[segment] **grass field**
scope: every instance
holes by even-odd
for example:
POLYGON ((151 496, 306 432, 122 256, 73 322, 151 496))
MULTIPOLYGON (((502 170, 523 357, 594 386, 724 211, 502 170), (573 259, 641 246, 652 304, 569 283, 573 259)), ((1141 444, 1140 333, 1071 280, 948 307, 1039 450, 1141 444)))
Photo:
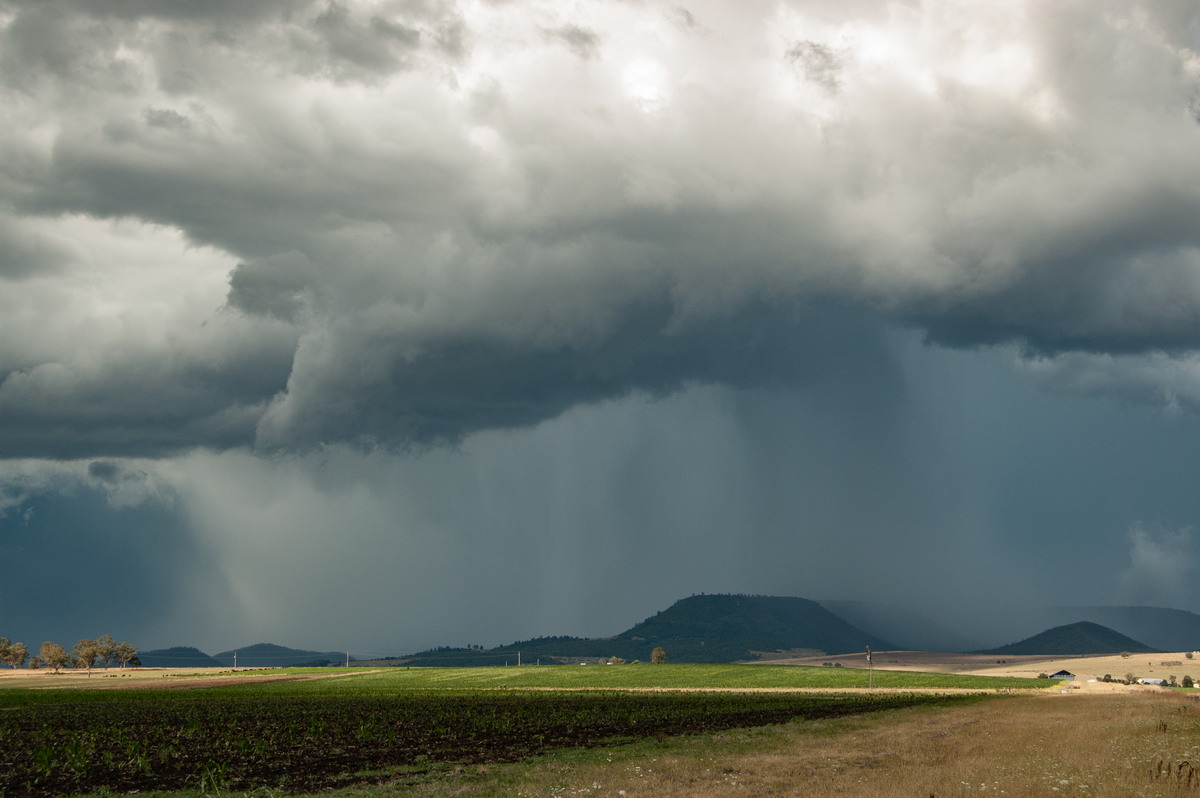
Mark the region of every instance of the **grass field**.
POLYGON ((353 679, 311 683, 309 689, 334 691, 359 690, 386 690, 579 689, 846 689, 866 688, 870 679, 877 688, 993 690, 1046 687, 1046 680, 878 670, 871 674, 864 670, 818 667, 675 664, 667 666, 577 666, 449 668, 398 668, 361 675, 353 679))
POLYGON ((38 689, 0 689, 0 794, 55 795, 100 790, 123 792, 155 790, 230 791, 297 791, 402 776, 407 782, 427 783, 450 767, 493 766, 559 750, 784 723, 850 717, 918 706, 945 706, 979 699, 978 694, 1046 683, 1039 681, 906 673, 876 673, 876 682, 894 689, 867 691, 863 672, 826 668, 673 665, 448 669, 391 669, 365 672, 328 669, 166 676, 157 688, 93 689, 126 684, 98 677, 42 677, 38 689))

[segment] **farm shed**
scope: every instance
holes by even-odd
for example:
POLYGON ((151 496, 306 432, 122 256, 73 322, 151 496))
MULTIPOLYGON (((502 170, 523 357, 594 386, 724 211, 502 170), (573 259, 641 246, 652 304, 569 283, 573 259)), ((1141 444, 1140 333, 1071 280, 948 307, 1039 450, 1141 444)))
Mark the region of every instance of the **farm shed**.
POLYGON ((1050 679, 1073 681, 1076 678, 1074 674, 1065 670, 1060 670, 1050 675, 1050 679))

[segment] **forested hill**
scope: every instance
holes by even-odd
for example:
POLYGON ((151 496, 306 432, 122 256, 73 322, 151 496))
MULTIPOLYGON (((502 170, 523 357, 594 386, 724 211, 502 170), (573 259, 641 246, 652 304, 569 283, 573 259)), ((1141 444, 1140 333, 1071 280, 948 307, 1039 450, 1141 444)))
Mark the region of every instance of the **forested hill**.
POLYGON ((235 663, 239 667, 290 667, 321 666, 343 664, 348 656, 341 652, 322 652, 294 649, 267 643, 260 643, 216 654, 212 657, 226 667, 232 667, 235 663))
POLYGON ((194 647, 179 646, 169 648, 143 651, 138 654, 138 658, 143 667, 160 667, 171 668, 194 667, 221 667, 221 663, 202 651, 194 647))
POLYGON ((1061 656, 1115 654, 1125 652, 1153 652, 1157 650, 1103 626, 1090 622, 1083 621, 1052 628, 1024 640, 977 653, 1019 655, 1044 655, 1061 656))
POLYGON ((668 649, 675 661, 722 662, 759 658, 765 655, 796 650, 812 650, 830 654, 850 653, 864 650, 867 645, 880 650, 896 648, 893 644, 851 625, 814 601, 801 598, 747 595, 697 595, 679 601, 667 609, 638 624, 618 637, 632 642, 643 640, 668 649))
POLYGON ((523 662, 566 662, 611 657, 648 662, 655 647, 665 648, 672 662, 721 663, 759 659, 788 652, 836 654, 863 651, 866 646, 882 650, 896 648, 891 643, 854 627, 813 601, 801 598, 741 595, 696 595, 679 601, 622 633, 610 638, 554 637, 520 641, 493 649, 437 649, 397 659, 407 665, 515 664, 519 653, 523 662))

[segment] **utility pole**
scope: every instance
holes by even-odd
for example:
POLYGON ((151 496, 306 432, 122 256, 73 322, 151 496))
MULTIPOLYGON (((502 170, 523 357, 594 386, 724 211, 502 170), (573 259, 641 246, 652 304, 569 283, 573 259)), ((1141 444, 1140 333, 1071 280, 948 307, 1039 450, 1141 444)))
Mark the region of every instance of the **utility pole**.
POLYGON ((346 655, 345 667, 349 667, 350 658, 350 654, 347 650, 346 655))
POLYGON ((873 688, 873 676, 872 653, 869 644, 866 648, 866 659, 868 664, 869 678, 869 688, 873 688))
POLYGON ((237 652, 236 649, 233 653, 234 660, 233 663, 233 670, 237 670, 237 652))

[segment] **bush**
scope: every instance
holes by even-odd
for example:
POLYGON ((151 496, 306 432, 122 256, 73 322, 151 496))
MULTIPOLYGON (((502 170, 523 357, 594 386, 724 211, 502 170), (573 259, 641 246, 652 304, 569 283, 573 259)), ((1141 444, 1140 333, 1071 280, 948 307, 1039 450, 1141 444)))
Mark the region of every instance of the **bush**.
POLYGON ((1194 658, 1194 652, 1190 651, 1189 651, 1185 653, 1185 657, 1190 660, 1194 658))
POLYGON ((1185 675, 1181 682, 1181 686, 1185 688, 1192 688, 1196 685, 1193 679, 1190 675, 1185 675))
POLYGON ((1049 679, 1049 675, 1047 673, 1043 672, 1038 674, 1037 678, 1040 679, 1049 679))

